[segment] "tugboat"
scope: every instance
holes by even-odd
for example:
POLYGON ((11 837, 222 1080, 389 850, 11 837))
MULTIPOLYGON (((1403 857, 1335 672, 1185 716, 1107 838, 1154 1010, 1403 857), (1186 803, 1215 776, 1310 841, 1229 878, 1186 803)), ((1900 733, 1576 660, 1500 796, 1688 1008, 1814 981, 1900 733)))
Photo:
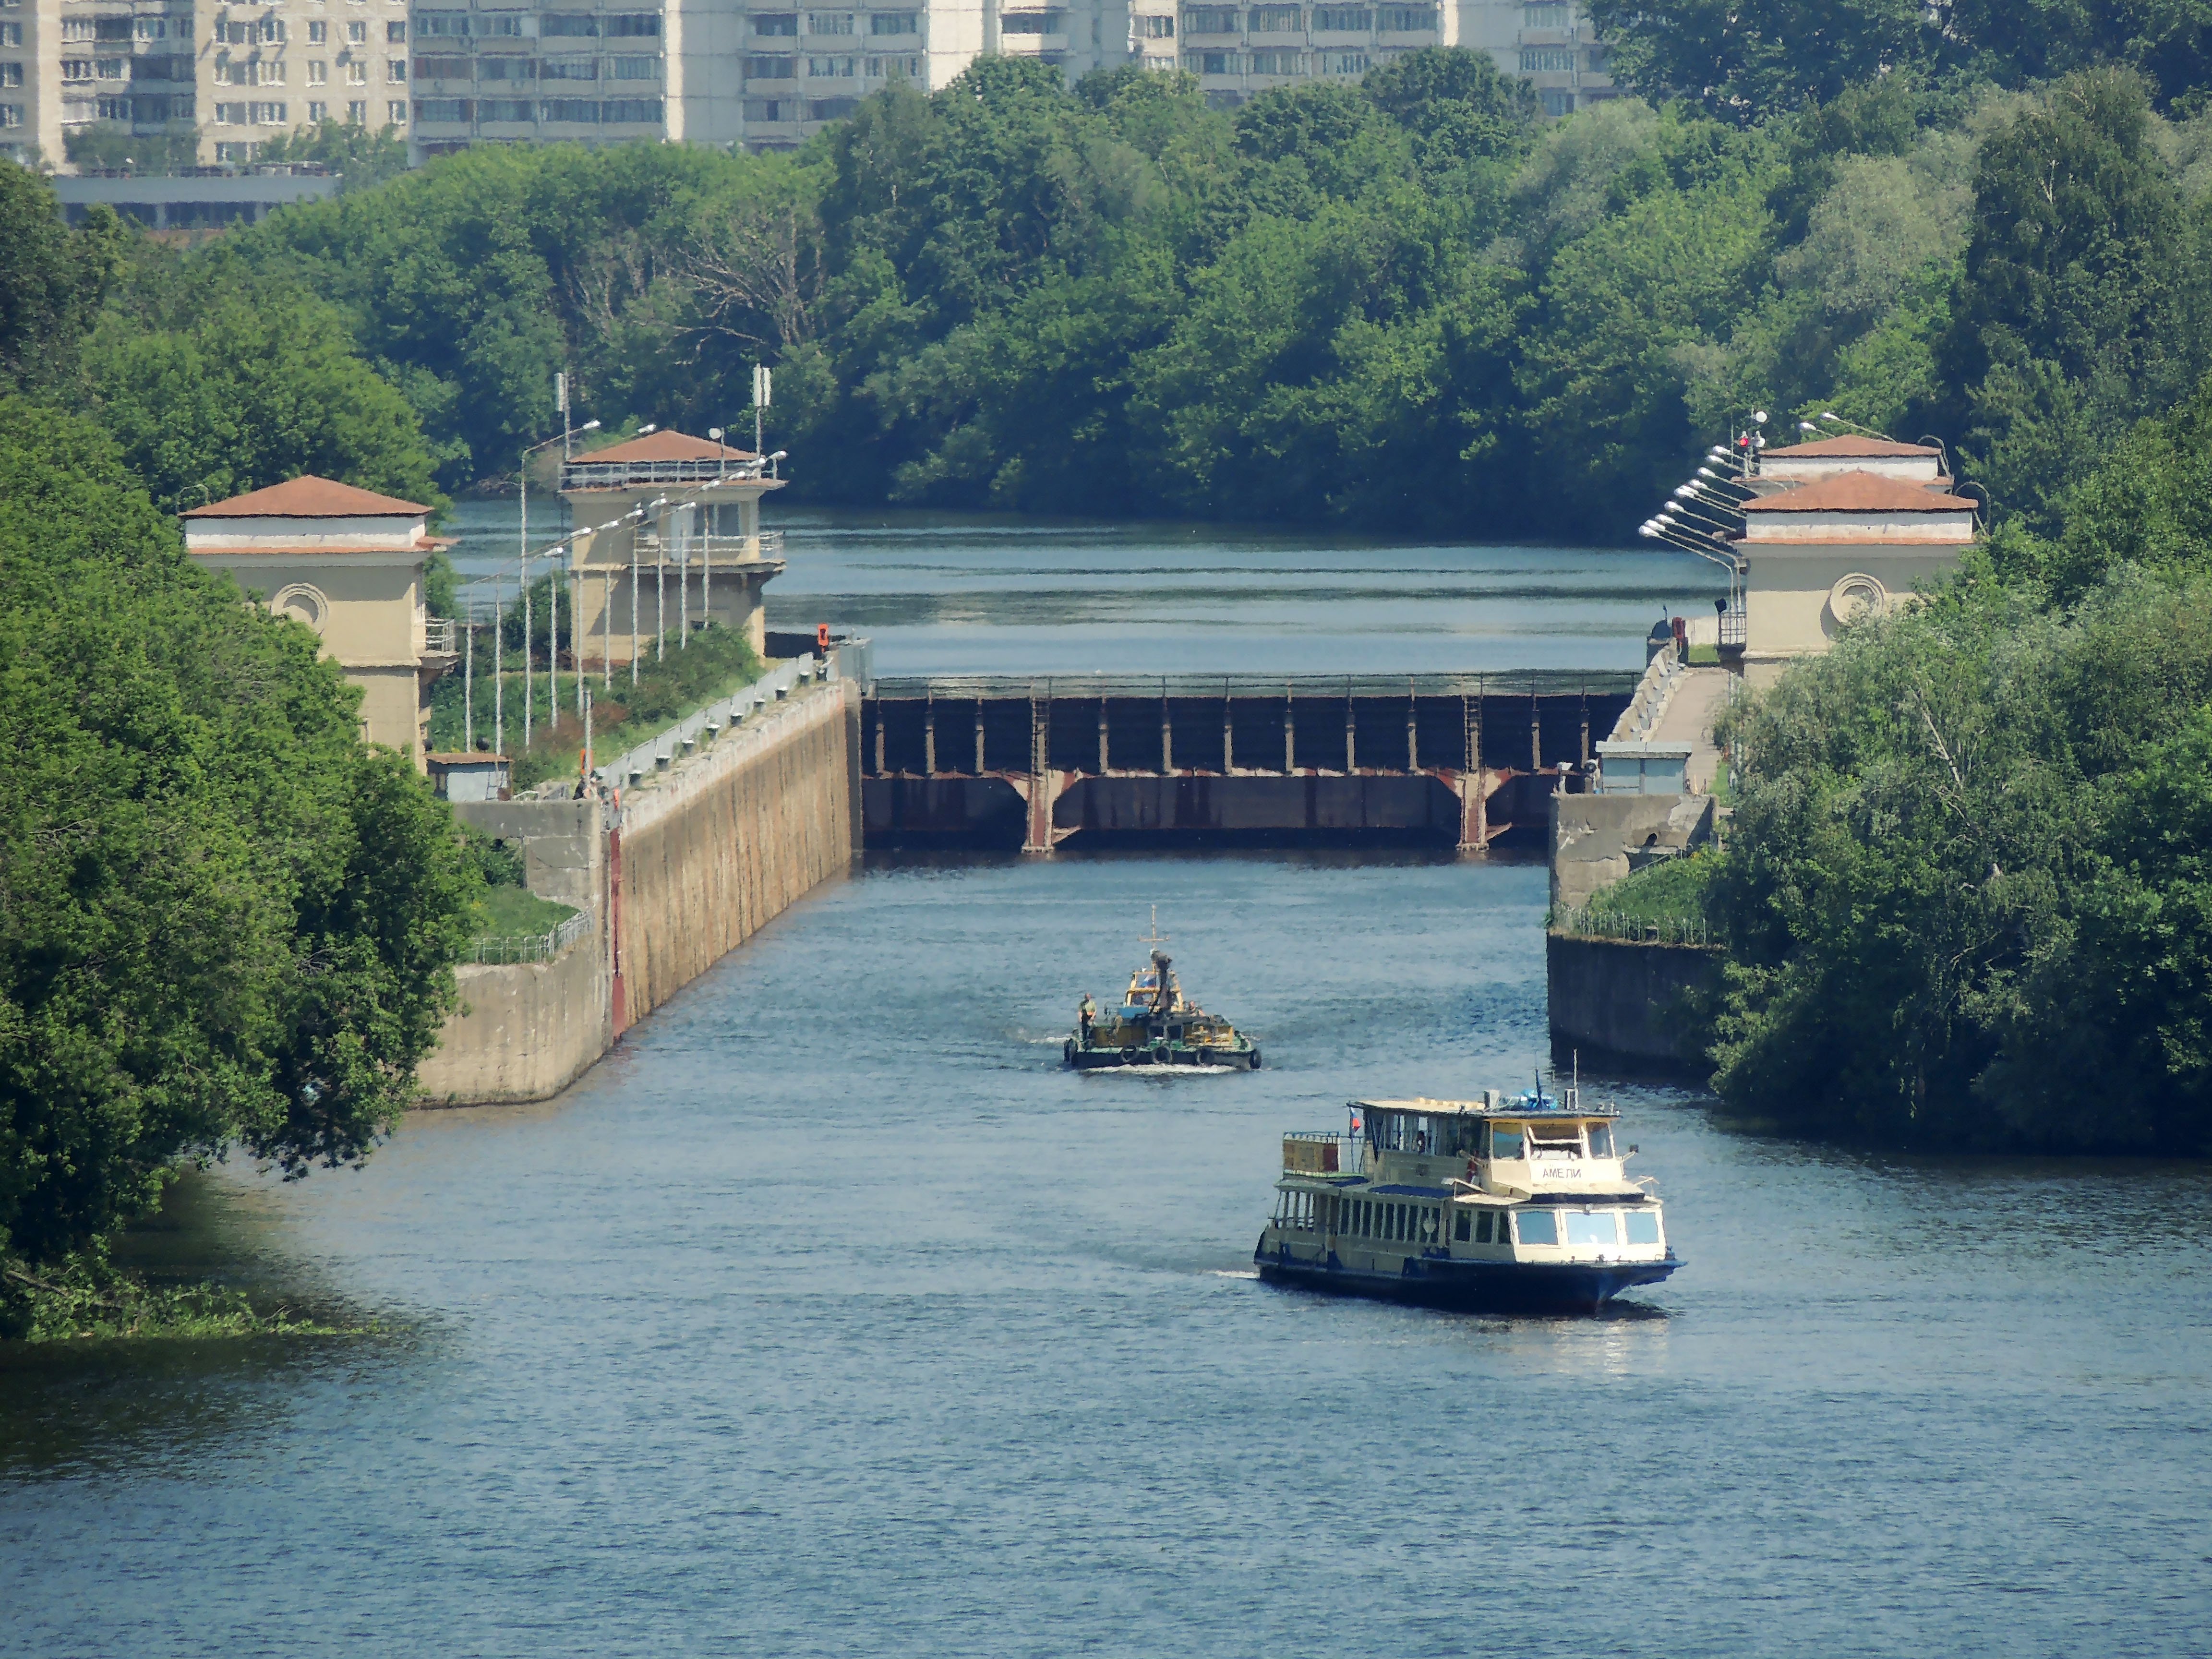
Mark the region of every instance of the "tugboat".
POLYGON ((1144 942, 1152 946, 1148 963, 1133 973, 1121 1007, 1100 1012, 1086 994, 1079 1007, 1078 1027, 1063 1045, 1064 1063, 1079 1070, 1139 1066, 1260 1069, 1262 1056, 1257 1045, 1225 1019, 1206 1012, 1184 998, 1168 956, 1157 947, 1166 941, 1158 933, 1155 909, 1152 931, 1144 942))
POLYGON ((1661 1204, 1645 1179, 1626 1177, 1614 1106, 1582 1107, 1578 1086, 1547 1097, 1540 1086, 1513 1098, 1486 1090, 1480 1100, 1395 1099, 1349 1102, 1349 1130, 1286 1134, 1278 1204, 1254 1254, 1260 1276, 1271 1282, 1465 1310, 1593 1313, 1627 1288, 1663 1281, 1682 1265, 1668 1242, 1661 1204))

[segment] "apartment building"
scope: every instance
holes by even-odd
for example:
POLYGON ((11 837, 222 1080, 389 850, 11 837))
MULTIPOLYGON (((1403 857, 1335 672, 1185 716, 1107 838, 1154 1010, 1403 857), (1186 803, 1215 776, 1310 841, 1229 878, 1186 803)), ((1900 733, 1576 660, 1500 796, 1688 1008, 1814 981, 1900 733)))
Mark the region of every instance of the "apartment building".
POLYGON ((1573 0, 1473 0, 1454 4, 1420 0, 1378 4, 1376 0, 1342 0, 1336 3, 1164 3, 1163 0, 1134 0, 1131 49, 1153 67, 1167 68, 1176 62, 1200 80, 1210 103, 1231 107, 1267 88, 1315 79, 1354 82, 1391 57, 1426 46, 1460 46, 1488 52, 1503 71, 1532 82, 1547 114, 1558 116, 1616 94, 1605 68, 1607 52, 1573 0))
POLYGON ((148 138, 197 131, 197 160, 203 163, 246 162, 276 133, 328 118, 375 127, 409 123, 408 11, 403 0, 281 0, 267 4, 205 4, 189 0, 0 0, 0 155, 62 166, 70 134, 98 126, 148 138))
POLYGON ((840 9, 795 9, 786 0, 268 0, 263 4, 206 4, 204 0, 0 0, 0 154, 61 163, 67 134, 100 122, 147 135, 196 128, 202 163, 248 163, 276 133, 327 118, 400 130, 420 157, 488 142, 659 138, 769 149, 793 147, 896 79, 927 91, 945 85, 981 52, 1034 58, 1074 76, 1130 62, 1197 76, 1211 102, 1230 107, 1268 88, 1316 79, 1352 82, 1396 53, 1436 45, 1487 50, 1505 71, 1530 79, 1553 115, 1613 94, 1604 55, 1574 0, 1355 0, 1182 3, 1172 0, 857 0, 840 9))

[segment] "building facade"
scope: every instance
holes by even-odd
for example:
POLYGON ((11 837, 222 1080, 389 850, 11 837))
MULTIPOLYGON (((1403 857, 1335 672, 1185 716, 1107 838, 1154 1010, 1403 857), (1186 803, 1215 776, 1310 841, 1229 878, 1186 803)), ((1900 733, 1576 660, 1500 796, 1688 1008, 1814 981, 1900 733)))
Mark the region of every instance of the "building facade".
POLYGON ((1529 80, 1553 116, 1613 94, 1604 54, 1574 0, 1206 3, 1151 0, 867 0, 822 10, 773 0, 282 0, 247 4, 191 0, 0 0, 0 155, 63 166, 69 135, 96 127, 142 137, 192 133, 200 164, 250 164, 271 137, 325 119, 398 130, 420 158, 483 142, 669 140, 769 149, 793 147, 894 81, 936 90, 982 53, 1038 58, 1073 77, 1129 63, 1194 74, 1215 105, 1231 107, 1269 88, 1318 80, 1352 82, 1394 55, 1430 46, 1486 50, 1504 71, 1529 80))
POLYGON ((426 507, 317 477, 306 476, 185 513, 186 552, 196 564, 231 573, 240 586, 272 611, 312 629, 350 683, 362 690, 362 737, 410 755, 421 769, 427 754, 430 685, 454 665, 451 622, 434 622, 428 616, 422 580, 427 560, 446 544, 428 535, 426 507))

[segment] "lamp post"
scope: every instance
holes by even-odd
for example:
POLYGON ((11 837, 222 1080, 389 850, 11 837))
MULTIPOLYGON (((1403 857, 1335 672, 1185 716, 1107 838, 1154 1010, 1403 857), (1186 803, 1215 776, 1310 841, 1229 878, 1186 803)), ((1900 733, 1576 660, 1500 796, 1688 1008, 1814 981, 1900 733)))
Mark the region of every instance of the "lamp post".
MULTIPOLYGON (((528 577, 527 480, 529 460, 533 454, 556 443, 563 446, 565 457, 572 434, 565 428, 565 405, 564 402, 564 433, 522 449, 519 473, 519 547, 525 615, 526 700, 524 719, 525 748, 528 747, 531 734, 532 687, 531 655, 532 623, 528 577)), ((554 729, 558 727, 557 665, 557 596, 552 621, 554 651, 550 671, 554 677, 550 714, 554 729)), ((593 420, 575 429, 579 434, 599 429, 602 422, 593 420)))

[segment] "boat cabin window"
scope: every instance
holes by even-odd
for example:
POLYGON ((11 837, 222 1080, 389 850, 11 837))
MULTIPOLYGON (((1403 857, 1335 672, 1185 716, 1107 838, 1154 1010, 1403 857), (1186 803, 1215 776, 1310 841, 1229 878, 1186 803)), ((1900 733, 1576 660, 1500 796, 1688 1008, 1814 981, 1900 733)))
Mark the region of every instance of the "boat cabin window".
POLYGON ((1589 1156, 1595 1158, 1609 1158, 1615 1156, 1614 1146, 1611 1124, 1603 1122, 1592 1122, 1586 1125, 1589 1156))
POLYGON ((1570 1212, 1565 1216, 1565 1242, 1570 1245, 1593 1246, 1611 1246, 1619 1243, 1616 1212, 1570 1212))
POLYGON ((1556 1215, 1549 1210, 1525 1210, 1518 1212, 1514 1220, 1513 1230, 1521 1243, 1555 1245, 1559 1241, 1556 1215))
POLYGON ((1495 1159, 1520 1159, 1526 1156, 1522 1125, 1516 1123, 1497 1123, 1486 1125, 1488 1146, 1486 1156, 1495 1159))
POLYGON ((1470 1212, 1462 1206, 1456 1210, 1454 1236, 1456 1242, 1470 1242, 1473 1217, 1470 1212))
POLYGON ((1486 1209, 1476 1218, 1475 1242, 1479 1243, 1489 1243, 1492 1242, 1493 1214, 1486 1209))
POLYGON ((1530 1144, 1534 1153, 1541 1156, 1580 1156, 1582 1149, 1580 1125, 1571 1122, 1537 1122, 1528 1125, 1530 1144))
POLYGON ((1645 1210, 1626 1212, 1623 1217, 1626 1242, 1630 1244, 1656 1245, 1660 1243, 1659 1215, 1655 1212, 1645 1210))

